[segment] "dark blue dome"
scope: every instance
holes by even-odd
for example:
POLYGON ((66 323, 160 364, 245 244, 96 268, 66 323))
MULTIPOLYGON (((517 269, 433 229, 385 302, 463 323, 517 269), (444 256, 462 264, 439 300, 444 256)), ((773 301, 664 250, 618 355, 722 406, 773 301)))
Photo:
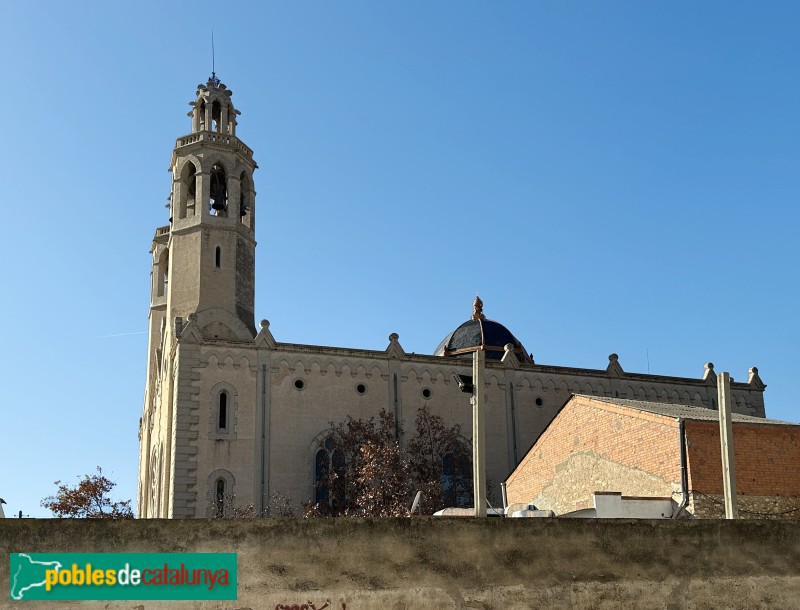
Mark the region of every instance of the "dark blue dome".
POLYGON ((445 337, 436 349, 433 355, 440 356, 471 357, 472 353, 481 349, 485 351, 487 360, 501 360, 505 352, 505 345, 510 343, 519 362, 531 363, 530 358, 522 345, 512 333, 503 325, 495 321, 486 319, 482 312, 482 301, 476 297, 472 319, 466 321, 445 337))

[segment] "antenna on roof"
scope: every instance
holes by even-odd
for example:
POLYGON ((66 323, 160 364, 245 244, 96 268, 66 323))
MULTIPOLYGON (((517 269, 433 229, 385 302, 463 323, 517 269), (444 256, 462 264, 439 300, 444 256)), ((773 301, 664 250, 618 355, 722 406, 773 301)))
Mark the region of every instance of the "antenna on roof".
POLYGON ((220 79, 217 78, 215 72, 215 55, 214 40, 213 29, 211 35, 212 59, 212 73, 209 79, 209 83, 216 87, 220 86, 220 79))

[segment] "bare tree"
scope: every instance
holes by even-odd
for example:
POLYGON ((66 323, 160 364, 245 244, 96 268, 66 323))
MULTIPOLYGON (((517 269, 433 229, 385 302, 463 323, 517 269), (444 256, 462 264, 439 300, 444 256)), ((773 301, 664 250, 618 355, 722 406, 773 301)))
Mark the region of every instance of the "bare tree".
POLYGON ((469 446, 463 438, 458 423, 448 428, 440 416, 431 414, 427 405, 418 410, 415 424, 416 434, 407 445, 412 471, 412 478, 417 490, 422 491, 420 509, 421 513, 430 514, 444 507, 458 507, 472 505, 472 466, 469 446))
POLYGON ((416 491, 422 491, 421 511, 428 514, 447 506, 464 506, 471 500, 472 480, 470 453, 458 426, 446 427, 441 417, 432 415, 426 406, 417 412, 415 436, 407 445, 403 443, 404 430, 391 413, 382 409, 377 418, 357 419, 350 417, 338 424, 332 424, 332 434, 321 442, 320 452, 329 458, 318 465, 318 484, 323 490, 320 503, 305 506, 305 517, 338 515, 383 517, 407 515, 411 501, 416 491))
POLYGON ((359 459, 355 482, 359 492, 352 500, 361 514, 376 517, 408 516, 409 502, 413 494, 412 470, 408 452, 400 445, 400 435, 395 435, 399 429, 395 427, 394 417, 384 410, 380 413, 375 437, 368 439, 366 443, 360 447, 359 459))
POLYGON ((265 517, 272 518, 297 518, 296 506, 292 498, 279 491, 273 491, 270 495, 269 504, 265 512, 265 517))
POLYGON ((239 504, 234 493, 230 492, 226 492, 217 495, 212 504, 212 518, 217 519, 253 519, 258 516, 258 512, 252 503, 244 504, 239 504))
POLYGON ((130 500, 113 502, 108 495, 117 484, 104 476, 101 468, 97 466, 97 474, 84 476, 76 486, 72 487, 59 481, 54 482, 57 487, 56 493, 43 499, 41 504, 57 517, 117 519, 133 519, 130 500))

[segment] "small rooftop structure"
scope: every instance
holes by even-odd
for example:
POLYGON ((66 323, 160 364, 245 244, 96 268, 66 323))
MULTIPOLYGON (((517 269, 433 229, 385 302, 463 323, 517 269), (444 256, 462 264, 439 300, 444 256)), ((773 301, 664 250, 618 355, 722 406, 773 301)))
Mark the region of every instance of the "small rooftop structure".
POLYGON ((445 337, 434 352, 434 356, 471 357, 472 353, 481 350, 485 351, 487 360, 501 360, 505 352, 505 346, 510 343, 513 352, 519 362, 532 363, 531 359, 520 342, 505 326, 500 323, 486 318, 483 312, 483 301, 476 296, 473 306, 473 313, 470 320, 463 323, 445 337))

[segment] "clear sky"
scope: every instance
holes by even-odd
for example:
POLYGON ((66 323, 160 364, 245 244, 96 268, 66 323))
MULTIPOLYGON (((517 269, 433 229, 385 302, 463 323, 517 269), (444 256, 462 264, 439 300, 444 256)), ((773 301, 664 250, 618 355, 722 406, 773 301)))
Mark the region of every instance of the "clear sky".
POLYGON ((118 483, 119 497, 135 499, 140 415, 145 377, 151 241, 156 227, 167 224, 168 164, 175 138, 190 132, 187 103, 211 73, 210 30, 216 40, 216 70, 241 113, 237 135, 255 151, 258 208, 256 319, 268 318, 277 341, 383 349, 394 331, 407 352, 430 353, 448 332, 467 319, 477 290, 489 317, 508 325, 539 363, 604 369, 613 351, 627 371, 700 378, 707 360, 745 382, 749 366, 759 366, 769 417, 798 422, 799 303, 800 2, 409 1, 265 2, 10 2, 1 7, 0 66, 4 86, 0 151, 5 233, 0 489, 8 513, 47 516, 39 501, 55 490, 55 479, 73 482, 99 465, 118 483))

